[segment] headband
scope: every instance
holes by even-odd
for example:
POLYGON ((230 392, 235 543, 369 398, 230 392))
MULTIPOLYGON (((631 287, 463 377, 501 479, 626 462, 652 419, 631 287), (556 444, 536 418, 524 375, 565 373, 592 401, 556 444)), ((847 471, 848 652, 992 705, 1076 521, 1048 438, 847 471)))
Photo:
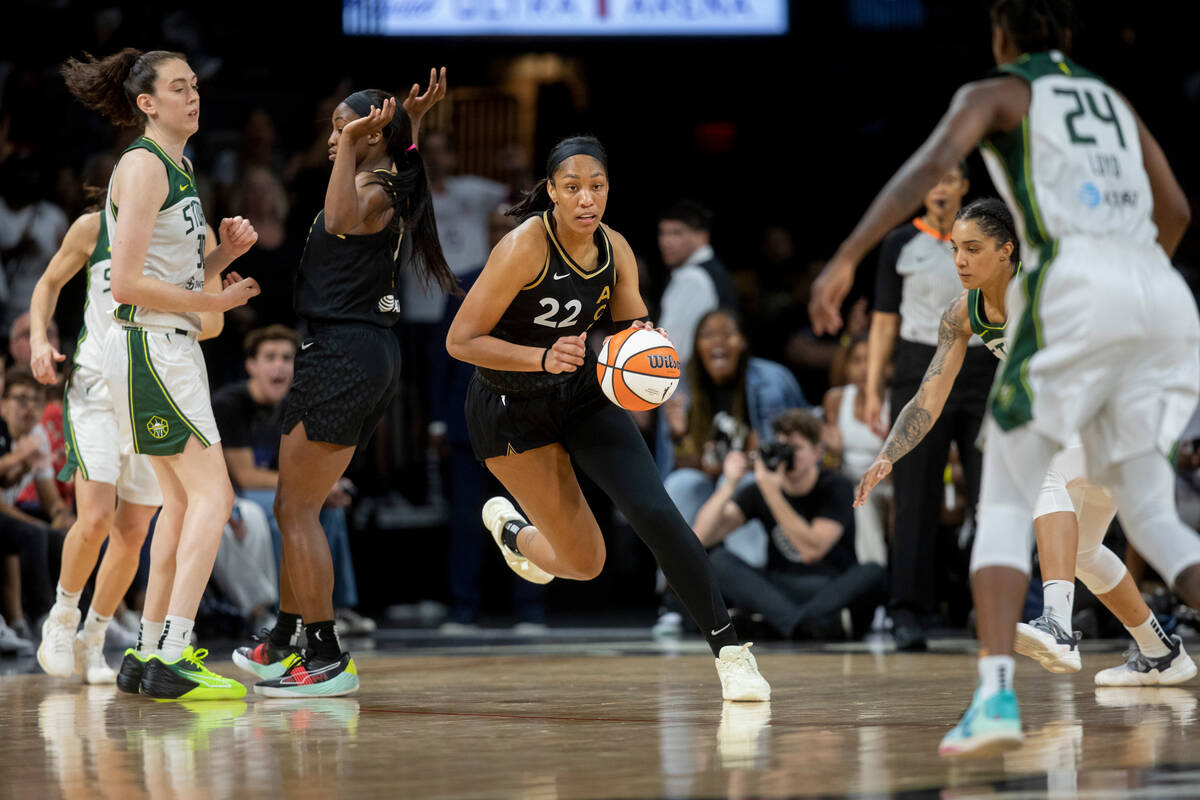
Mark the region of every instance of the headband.
MULTIPOLYGON (((368 117, 372 106, 376 106, 376 101, 365 91, 357 91, 345 98, 342 103, 348 107, 361 117, 368 117)), ((395 128, 395 118, 383 128, 384 139, 389 139, 395 128)))
POLYGON ((587 155, 594 158, 607 168, 607 157, 603 149, 597 142, 582 139, 580 140, 569 140, 551 153, 548 166, 548 177, 552 178, 554 173, 562 162, 575 155, 587 155))

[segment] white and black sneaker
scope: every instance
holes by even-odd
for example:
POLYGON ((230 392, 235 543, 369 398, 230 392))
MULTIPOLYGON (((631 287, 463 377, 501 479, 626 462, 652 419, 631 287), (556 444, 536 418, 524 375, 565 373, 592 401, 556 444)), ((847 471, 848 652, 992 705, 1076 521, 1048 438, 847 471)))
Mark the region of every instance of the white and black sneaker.
POLYGON ((518 529, 529 524, 506 497, 498 496, 488 500, 483 507, 482 512, 483 525, 487 528, 509 567, 518 575, 528 581, 538 584, 544 584, 553 580, 554 576, 532 563, 522 554, 506 545, 504 541, 504 530, 507 525, 515 525, 518 529))
POLYGON ((1125 664, 1100 671, 1095 676, 1095 683, 1099 686, 1147 686, 1179 684, 1188 681, 1197 674, 1197 665, 1185 651, 1181 638, 1177 634, 1170 637, 1172 647, 1166 655, 1155 658, 1147 657, 1136 645, 1124 653, 1125 664))
POLYGON ((1081 634, 1077 632, 1068 632, 1054 619, 1045 614, 1027 623, 1017 623, 1014 649, 1017 653, 1038 661, 1046 670, 1058 674, 1076 672, 1081 670, 1081 659, 1078 644, 1081 634))

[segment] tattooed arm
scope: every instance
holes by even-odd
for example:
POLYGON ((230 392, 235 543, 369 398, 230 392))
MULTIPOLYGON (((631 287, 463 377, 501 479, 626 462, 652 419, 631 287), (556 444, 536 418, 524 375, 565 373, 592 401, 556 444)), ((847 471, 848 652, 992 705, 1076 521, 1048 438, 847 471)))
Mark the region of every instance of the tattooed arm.
POLYGON ((870 492, 891 470, 893 464, 916 446, 925 436, 939 417, 964 360, 971 332, 967 314, 967 293, 963 292, 945 310, 939 324, 937 348, 915 395, 901 410, 880 454, 864 474, 857 489, 854 505, 858 507, 864 504, 870 492))

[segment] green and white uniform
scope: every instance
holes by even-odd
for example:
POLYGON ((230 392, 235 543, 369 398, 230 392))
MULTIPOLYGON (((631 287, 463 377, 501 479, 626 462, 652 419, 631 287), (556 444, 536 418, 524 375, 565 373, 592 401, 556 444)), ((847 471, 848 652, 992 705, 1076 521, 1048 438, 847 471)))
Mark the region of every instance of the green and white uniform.
POLYGON ((63 403, 63 430, 65 442, 66 462, 59 475, 60 480, 69 481, 77 470, 84 479, 111 484, 116 487, 118 497, 128 502, 151 506, 161 505, 161 495, 153 468, 145 456, 133 454, 131 446, 122 446, 111 394, 102 373, 105 339, 114 326, 110 281, 111 249, 106 214, 100 211, 97 242, 87 262, 87 285, 84 310, 84 323, 78 337, 72 372, 63 403))
POLYGON ((1016 130, 988 137, 980 146, 993 181, 1013 212, 1021 240, 1025 274, 1010 284, 1006 301, 1011 321, 1007 359, 998 374, 990 397, 991 413, 1004 431, 1026 424, 1062 445, 1078 430, 1088 453, 1090 473, 1155 448, 1166 453, 1195 408, 1200 392, 1200 324, 1191 294, 1157 242, 1150 185, 1143 163, 1136 119, 1124 100, 1099 78, 1056 51, 1026 55, 998 70, 1030 83, 1030 109, 1016 130))
MULTIPOLYGON (((206 369, 197 338, 200 328, 200 313, 167 312, 121 303, 114 310, 115 327, 106 340, 103 372, 111 390, 124 444, 131 444, 135 453, 164 456, 180 453, 193 435, 206 447, 220 439, 211 407, 206 369)), ((206 225, 193 174, 173 161, 155 141, 143 136, 124 152, 142 148, 156 155, 164 165, 169 183, 169 194, 158 212, 143 268, 145 275, 191 291, 203 292, 206 225)), ((108 228, 114 231, 119 210, 111 200, 111 188, 105 211, 108 228)))

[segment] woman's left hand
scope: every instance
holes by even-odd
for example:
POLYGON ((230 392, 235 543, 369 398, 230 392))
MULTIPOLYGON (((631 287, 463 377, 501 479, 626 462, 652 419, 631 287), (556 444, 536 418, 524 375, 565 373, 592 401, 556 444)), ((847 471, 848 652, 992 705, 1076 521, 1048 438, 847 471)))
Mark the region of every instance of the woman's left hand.
POLYGON ((402 104, 404 109, 414 125, 419 124, 420 120, 429 110, 446 96, 447 87, 446 76, 446 68, 442 66, 440 73, 435 69, 431 67, 429 85, 424 94, 419 94, 420 87, 418 83, 414 83, 402 104))
POLYGON ((661 335, 670 342, 670 338, 665 330, 660 327, 655 327, 653 323, 649 321, 633 320, 630 327, 637 329, 653 330, 661 335))

